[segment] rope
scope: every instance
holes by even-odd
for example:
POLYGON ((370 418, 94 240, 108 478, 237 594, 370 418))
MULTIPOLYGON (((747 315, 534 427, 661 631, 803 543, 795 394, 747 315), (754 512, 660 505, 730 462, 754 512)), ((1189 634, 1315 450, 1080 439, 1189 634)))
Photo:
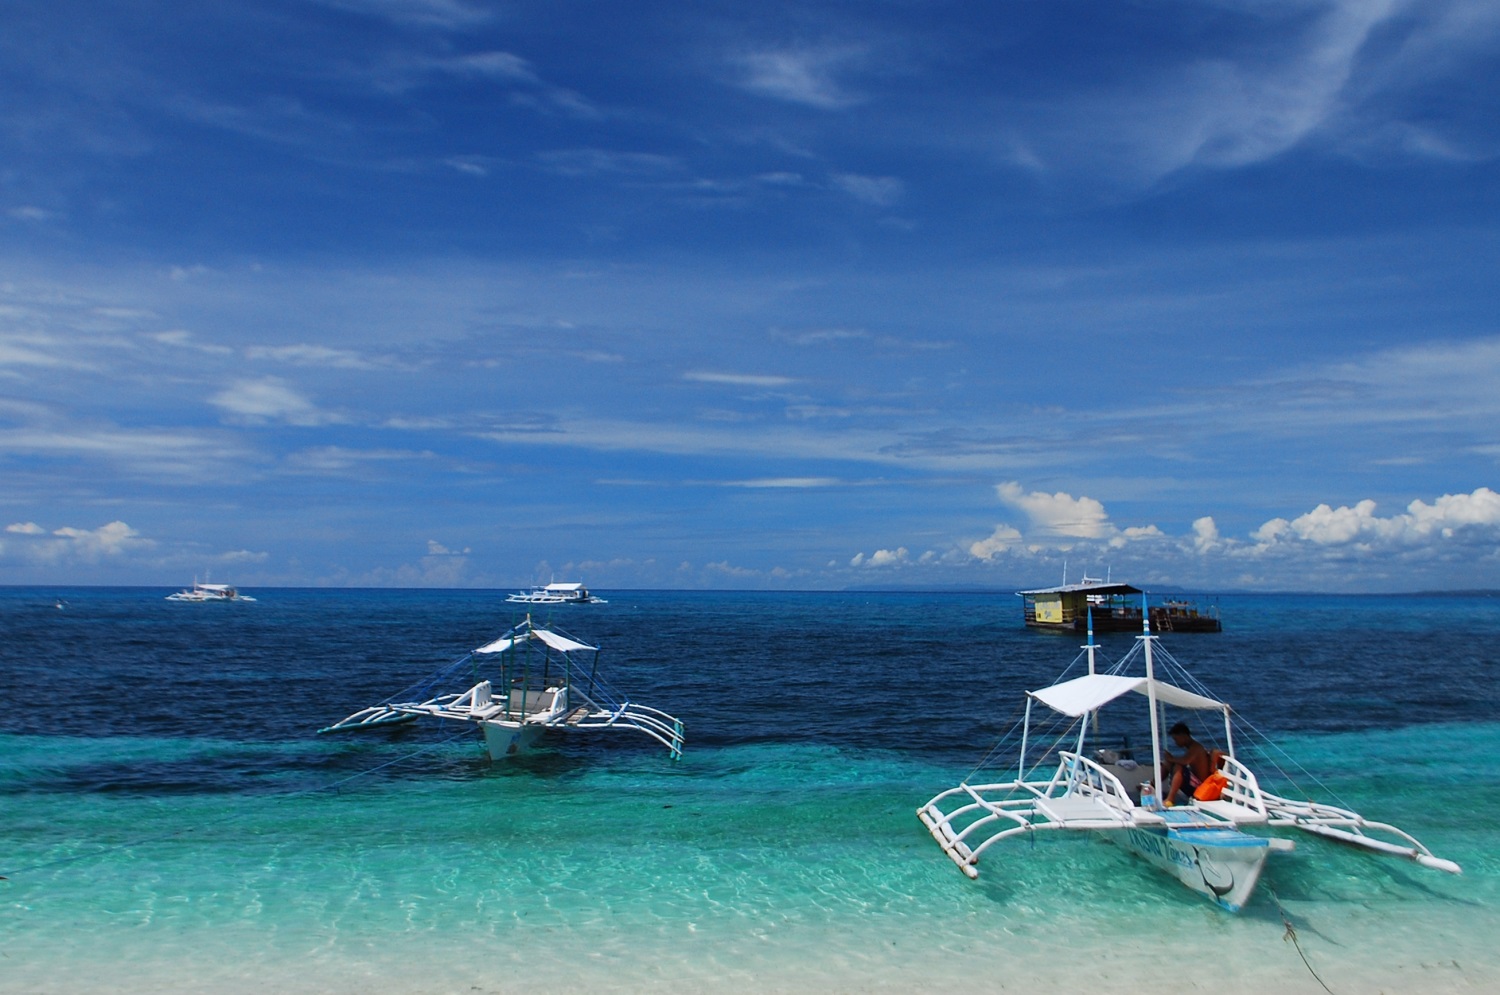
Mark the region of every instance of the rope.
MULTIPOLYGON (((1338 805, 1347 808, 1352 807, 1341 796, 1314 773, 1287 752, 1273 739, 1260 729, 1240 712, 1234 711, 1234 723, 1253 735, 1260 757, 1284 780, 1300 791, 1299 777, 1288 772, 1271 753, 1277 755, 1303 778, 1311 782, 1338 805)), ((1178 681, 1181 686, 1217 700, 1222 700, 1190 672, 1163 647, 1158 645, 1154 651, 1157 656, 1164 659, 1167 669, 1178 681)))
MULTIPOLYGON (((166 833, 141 838, 109 846, 102 849, 12 869, 0 874, 0 881, 9 880, 10 875, 20 875, 90 859, 103 857, 122 850, 172 839, 200 830, 248 818, 249 812, 228 814, 166 833)), ((411 759, 445 745, 465 732, 456 732, 444 739, 420 748, 402 756, 321 786, 289 791, 273 795, 273 800, 280 802, 299 797, 334 790, 349 782, 411 759)))
POLYGON ((1288 941, 1292 943, 1304 965, 1312 976, 1328 995, 1334 995, 1334 993, 1313 968, 1301 947, 1297 935, 1296 930, 1274 890, 1268 889, 1275 904, 1285 929, 1283 937, 1284 942, 1288 941))
MULTIPOLYGON (((985 768, 1002 748, 1015 737, 1018 729, 1022 726, 1025 706, 1023 701, 1017 704, 1005 721, 1011 723, 1006 730, 966 775, 962 780, 967 783, 976 773, 985 768)), ((1065 721, 1064 717, 1053 715, 1047 722, 1046 726, 1037 730, 1036 737, 1040 749, 1042 742, 1056 740, 1056 729, 1065 721)), ((1054 683, 1061 683, 1073 669, 1087 658, 1087 648, 1078 654, 1055 680, 1054 683)), ((1042 754, 1042 759, 1032 766, 1033 770, 1041 764, 1051 752, 1051 748, 1042 754)))

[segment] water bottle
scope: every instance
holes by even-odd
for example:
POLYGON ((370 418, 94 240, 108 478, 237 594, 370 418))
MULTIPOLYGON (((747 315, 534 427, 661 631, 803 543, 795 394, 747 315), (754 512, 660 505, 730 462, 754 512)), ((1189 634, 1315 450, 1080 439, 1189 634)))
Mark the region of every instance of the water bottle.
POLYGON ((1155 811, 1158 807, 1156 798, 1154 788, 1151 782, 1147 781, 1141 784, 1140 789, 1140 804, 1142 808, 1151 811, 1155 811))

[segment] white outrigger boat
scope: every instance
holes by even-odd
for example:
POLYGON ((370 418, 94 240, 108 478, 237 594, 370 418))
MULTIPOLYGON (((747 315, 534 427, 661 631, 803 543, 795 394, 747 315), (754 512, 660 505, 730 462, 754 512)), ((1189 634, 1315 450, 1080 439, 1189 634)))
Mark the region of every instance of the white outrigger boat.
POLYGON ((632 701, 612 689, 597 672, 600 648, 583 643, 553 627, 533 624, 530 616, 498 638, 468 653, 421 683, 381 703, 361 710, 318 732, 327 733, 374 729, 427 717, 472 723, 481 729, 489 755, 496 760, 528 751, 545 732, 636 731, 666 746, 673 760, 681 756, 684 739, 683 723, 664 712, 632 701), (493 676, 473 684, 465 691, 430 694, 446 681, 464 674, 478 677, 482 665, 493 667, 493 676))
POLYGON ((179 591, 167 596, 164 600, 184 602, 226 602, 230 601, 255 602, 256 598, 239 593, 232 585, 201 582, 195 580, 192 588, 179 591))
POLYGON ((600 604, 608 602, 591 594, 582 583, 550 583, 544 586, 536 586, 528 591, 515 592, 507 596, 505 600, 510 603, 537 604, 600 604))
POLYGON ((1015 779, 997 783, 962 783, 928 800, 916 813, 949 858, 971 879, 977 878, 979 858, 996 843, 1045 831, 1093 831, 1137 854, 1228 911, 1238 911, 1252 895, 1269 854, 1294 850, 1293 840, 1244 831, 1296 829, 1380 853, 1403 857, 1426 867, 1459 874, 1459 864, 1438 857, 1408 833, 1345 808, 1279 796, 1263 789, 1251 769, 1236 758, 1230 706, 1210 696, 1150 633, 1149 619, 1132 650, 1106 673, 1097 671, 1093 631, 1074 665, 1086 657, 1088 673, 1027 694, 1015 779), (1220 712, 1224 720, 1223 746, 1212 754, 1218 765, 1215 787, 1177 807, 1159 805, 1152 789, 1170 775, 1161 758, 1162 706, 1201 712, 1220 712), (1105 705, 1131 695, 1145 697, 1151 730, 1151 763, 1138 764, 1120 751, 1099 748, 1089 757, 1090 737, 1099 740, 1098 713, 1105 705), (1054 713, 1053 726, 1065 726, 1039 758, 1028 757, 1035 703, 1054 713), (1167 671, 1185 687, 1162 679, 1157 671, 1167 671), (1130 670, 1143 663, 1144 675, 1130 676, 1130 670), (1055 753, 1056 768, 1043 768, 1055 753))

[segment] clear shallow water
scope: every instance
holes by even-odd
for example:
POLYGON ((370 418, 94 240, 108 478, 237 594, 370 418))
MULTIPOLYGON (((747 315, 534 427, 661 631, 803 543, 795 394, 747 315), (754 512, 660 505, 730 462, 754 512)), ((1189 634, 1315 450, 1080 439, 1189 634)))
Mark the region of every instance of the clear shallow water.
POLYGON ((643 738, 567 744, 515 763, 488 764, 475 740, 427 727, 362 738, 313 737, 312 730, 403 687, 504 629, 518 614, 491 592, 258 591, 255 605, 169 605, 165 591, 0 589, 0 688, 11 706, 0 721, 0 968, 0 991, 512 991, 539 983, 635 990, 905 991, 945 984, 983 990, 1321 991, 1284 936, 1273 891, 1297 926, 1304 951, 1334 991, 1472 991, 1500 986, 1499 776, 1478 761, 1500 748, 1495 667, 1500 601, 1225 597, 1226 633, 1169 639, 1168 648, 1350 804, 1409 829, 1467 871, 1457 879, 1309 839, 1269 869, 1261 894, 1240 917, 1226 916, 1120 850, 1088 837, 1046 841, 988 856, 978 883, 961 877, 914 819, 914 807, 967 773, 1014 715, 1019 689, 1047 684, 1074 655, 1076 640, 1021 631, 1014 597, 988 595, 611 593, 611 604, 553 611, 574 634, 603 644, 609 675, 637 699, 675 713, 688 724, 688 755, 675 765, 643 738), (1212 949, 1196 969, 1184 951, 1212 949))

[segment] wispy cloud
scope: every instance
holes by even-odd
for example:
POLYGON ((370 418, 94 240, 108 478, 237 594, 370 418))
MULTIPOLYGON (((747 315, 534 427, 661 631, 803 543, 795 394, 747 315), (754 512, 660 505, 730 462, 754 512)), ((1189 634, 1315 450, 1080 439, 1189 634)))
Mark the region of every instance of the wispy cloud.
POLYGON ((245 350, 246 357, 253 360, 266 360, 304 367, 323 367, 356 370, 371 370, 390 367, 392 363, 388 360, 373 360, 353 351, 320 345, 302 343, 282 346, 252 346, 245 350))
POLYGON ((342 419, 321 410, 310 400, 290 385, 278 379, 267 378, 258 380, 240 380, 209 398, 211 403, 236 419, 258 422, 276 421, 299 426, 312 426, 328 424, 342 419))
POLYGON ((832 180, 835 186, 857 200, 876 206, 885 207, 891 206, 901 200, 905 188, 902 181, 896 177, 886 176, 870 176, 848 173, 842 173, 833 175, 832 180))
POLYGON ((1457 2, 1419 3, 1414 0, 1294 0, 1279 5, 1226 4, 1220 16, 1239 25, 1223 48, 1182 47, 1143 67, 1125 60, 1132 74, 1090 93, 1066 87, 1039 97, 1028 112, 1000 114, 1007 123, 996 142, 1002 159, 1051 174, 1084 173, 1095 180, 1110 175, 1129 185, 1148 185, 1188 167, 1230 169, 1265 162, 1313 140, 1325 148, 1363 154, 1381 143, 1404 154, 1459 160, 1474 156, 1426 122, 1402 119, 1411 92, 1427 84, 1434 73, 1459 76, 1497 34, 1500 21, 1492 4, 1457 2))
POLYGON ((492 11, 481 5, 460 0, 315 0, 326 6, 389 20, 398 24, 427 26, 450 30, 469 28, 490 20, 494 15, 492 11))
POLYGON ((865 49, 855 46, 833 45, 818 47, 773 48, 746 52, 732 57, 730 61, 735 73, 735 82, 748 91, 775 99, 825 110, 838 110, 858 104, 863 98, 848 88, 839 77, 858 66, 866 56, 865 49))
POLYGON ((723 372, 701 371, 690 371, 682 374, 682 379, 693 382, 770 388, 787 386, 795 382, 792 378, 776 375, 765 375, 723 372))
POLYGON ((550 151, 539 153, 537 159, 545 168, 566 176, 597 176, 650 177, 679 172, 682 168, 682 162, 677 157, 648 152, 617 151, 591 148, 550 151))
POLYGON ((724 486, 754 489, 800 489, 823 488, 839 486, 843 481, 832 477, 770 477, 725 482, 724 486))
POLYGON ((288 469, 298 472, 341 475, 353 470, 369 466, 431 459, 435 456, 433 452, 398 449, 355 449, 338 446, 321 446, 300 450, 287 456, 285 463, 288 469))

